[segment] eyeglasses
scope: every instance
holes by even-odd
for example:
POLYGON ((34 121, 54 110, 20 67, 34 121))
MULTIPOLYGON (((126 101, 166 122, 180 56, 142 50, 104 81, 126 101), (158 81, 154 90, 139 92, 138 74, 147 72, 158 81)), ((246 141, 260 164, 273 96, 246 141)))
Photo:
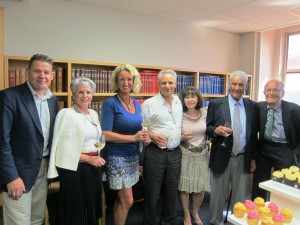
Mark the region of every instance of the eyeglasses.
POLYGON ((284 90, 278 89, 267 89, 263 91, 265 92, 263 93, 267 93, 268 94, 273 92, 274 93, 278 93, 284 90))

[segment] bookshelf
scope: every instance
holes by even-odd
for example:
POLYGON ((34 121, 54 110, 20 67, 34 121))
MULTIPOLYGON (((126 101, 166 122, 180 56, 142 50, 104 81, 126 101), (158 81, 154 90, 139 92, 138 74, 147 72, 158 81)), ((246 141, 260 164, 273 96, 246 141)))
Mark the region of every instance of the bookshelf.
MULTIPOLYGON (((107 98, 115 94, 109 92, 108 81, 115 67, 120 65, 120 63, 97 62, 93 61, 63 60, 59 59, 54 59, 54 64, 53 69, 54 69, 56 77, 52 82, 50 89, 56 97, 57 96, 60 103, 60 108, 72 106, 72 96, 69 85, 73 77, 84 76, 91 78, 95 82, 97 87, 93 97, 92 109, 93 107, 98 113, 102 102, 107 98)), ((197 87, 198 77, 198 72, 180 68, 175 68, 139 65, 133 65, 137 68, 141 75, 142 83, 142 87, 140 93, 136 94, 132 94, 141 104, 144 99, 154 96, 158 92, 157 79, 157 75, 161 69, 171 69, 177 72, 178 76, 177 83, 177 92, 189 84, 197 87)), ((26 71, 30 57, 10 56, 4 56, 4 88, 5 88, 19 84, 21 78, 21 83, 25 81, 25 77, 23 78, 24 74, 26 71)))

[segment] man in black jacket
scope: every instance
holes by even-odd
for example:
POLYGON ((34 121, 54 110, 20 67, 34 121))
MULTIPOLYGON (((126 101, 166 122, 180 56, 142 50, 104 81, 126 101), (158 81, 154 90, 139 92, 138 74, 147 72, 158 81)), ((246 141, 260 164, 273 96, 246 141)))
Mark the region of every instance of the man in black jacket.
POLYGON ((266 83, 264 90, 266 101, 260 102, 258 104, 258 112, 257 112, 259 123, 259 143, 257 163, 257 169, 254 174, 252 198, 259 197, 266 198, 266 191, 258 187, 259 183, 271 179, 271 169, 278 170, 289 167, 294 164, 300 152, 300 106, 296 104, 282 100, 284 93, 284 86, 282 82, 277 80, 271 80, 266 83))
POLYGON ((255 111, 256 103, 248 99, 241 98, 247 87, 248 76, 245 72, 239 71, 234 71, 229 78, 229 84, 230 94, 226 97, 213 99, 209 104, 207 116, 207 133, 212 139, 212 143, 209 166, 211 171, 210 224, 219 225, 223 223, 223 211, 228 191, 229 184, 231 184, 232 192, 232 203, 245 200, 247 191, 248 173, 254 171, 256 167, 255 159, 256 155, 256 147, 257 139, 255 111), (227 128, 224 127, 225 122, 231 122, 233 134, 227 137, 227 128), (225 138, 225 146, 222 144, 225 138))

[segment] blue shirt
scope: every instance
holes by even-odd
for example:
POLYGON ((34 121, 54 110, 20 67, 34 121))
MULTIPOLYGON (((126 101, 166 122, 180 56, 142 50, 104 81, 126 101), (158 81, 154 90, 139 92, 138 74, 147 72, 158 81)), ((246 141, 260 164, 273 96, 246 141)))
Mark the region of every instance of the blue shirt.
MULTIPOLYGON (((126 135, 134 135, 137 131, 142 130, 142 118, 140 110, 140 106, 138 102, 134 99, 132 99, 135 106, 135 113, 133 114, 129 113, 123 106, 116 95, 109 98, 103 103, 101 117, 101 126, 103 131, 110 131, 121 134, 126 135)), ((121 143, 107 142, 106 143, 105 150, 107 150, 109 156, 130 156, 137 155, 139 151, 138 146, 139 148, 139 142, 121 143)))

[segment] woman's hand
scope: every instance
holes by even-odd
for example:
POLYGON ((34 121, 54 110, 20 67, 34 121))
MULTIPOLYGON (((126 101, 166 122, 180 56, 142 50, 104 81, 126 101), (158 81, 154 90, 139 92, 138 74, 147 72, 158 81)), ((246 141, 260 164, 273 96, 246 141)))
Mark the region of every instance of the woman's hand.
POLYGON ((100 167, 104 165, 105 165, 106 162, 102 157, 98 156, 90 156, 89 155, 90 159, 88 163, 96 167, 100 167))

